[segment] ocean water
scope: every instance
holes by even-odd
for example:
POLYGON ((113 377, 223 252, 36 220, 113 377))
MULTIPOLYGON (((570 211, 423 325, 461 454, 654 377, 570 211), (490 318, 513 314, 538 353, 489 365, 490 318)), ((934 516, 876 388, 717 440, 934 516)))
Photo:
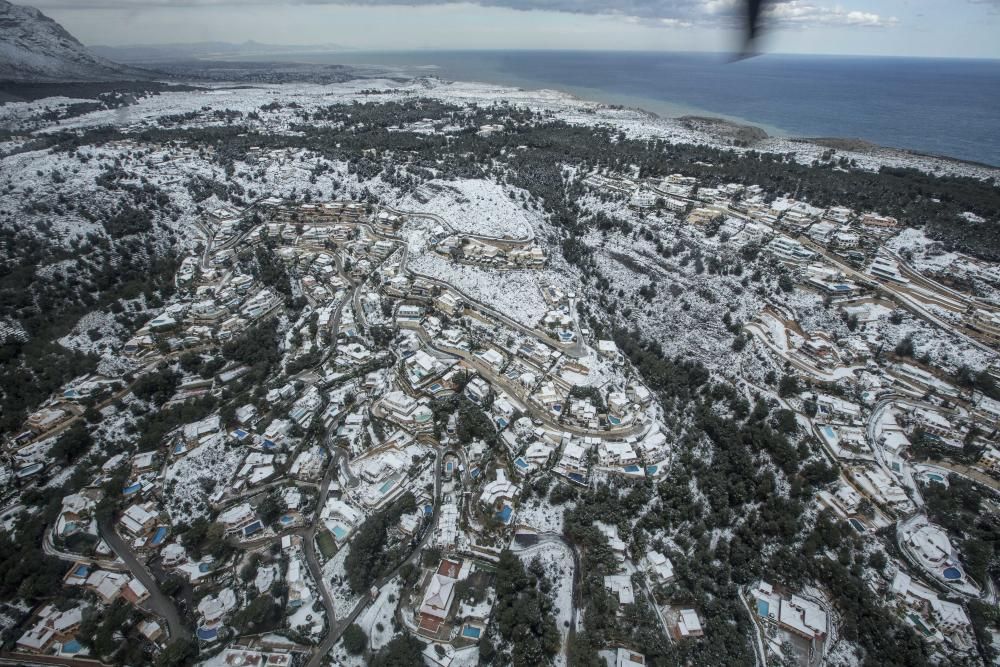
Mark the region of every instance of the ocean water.
POLYGON ((574 51, 422 51, 414 52, 359 52, 328 54, 294 55, 296 60, 378 65, 409 74, 426 73, 449 79, 562 90, 586 99, 639 107, 664 115, 705 114, 751 123, 780 136, 858 138, 881 145, 914 150, 1000 166, 1000 60, 981 60, 769 55, 733 63, 720 54, 574 51))

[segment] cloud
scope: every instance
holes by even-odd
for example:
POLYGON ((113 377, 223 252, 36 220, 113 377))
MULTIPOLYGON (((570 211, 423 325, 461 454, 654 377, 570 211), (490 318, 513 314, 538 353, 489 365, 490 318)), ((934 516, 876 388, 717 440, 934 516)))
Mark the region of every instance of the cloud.
MULTIPOLYGON (((525 11, 548 11, 582 15, 611 16, 665 28, 689 28, 694 26, 733 27, 742 24, 744 8, 744 0, 34 0, 38 8, 80 9, 126 9, 130 10, 238 6, 330 5, 384 7, 395 6, 435 6, 465 4, 525 11)), ((765 6, 765 17, 777 26, 802 28, 820 26, 838 26, 882 28, 896 25, 897 19, 862 10, 852 10, 815 4, 805 0, 770 0, 765 6)), ((972 2, 998 4, 1000 0, 968 0, 972 2)))
POLYGON ((856 10, 848 10, 838 7, 824 7, 800 0, 789 0, 774 3, 765 10, 765 17, 781 27, 802 27, 835 26, 881 28, 895 26, 899 21, 894 17, 884 17, 876 13, 856 10))

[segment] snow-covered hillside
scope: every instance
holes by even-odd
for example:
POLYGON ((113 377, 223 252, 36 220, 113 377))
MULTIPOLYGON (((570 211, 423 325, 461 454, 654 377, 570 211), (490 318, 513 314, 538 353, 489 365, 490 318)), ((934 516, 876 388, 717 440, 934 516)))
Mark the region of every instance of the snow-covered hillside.
POLYGON ((12 4, 4 0, 0 0, 0 80, 13 81, 94 81, 136 78, 139 72, 97 56, 92 53, 59 24, 33 7, 12 4))

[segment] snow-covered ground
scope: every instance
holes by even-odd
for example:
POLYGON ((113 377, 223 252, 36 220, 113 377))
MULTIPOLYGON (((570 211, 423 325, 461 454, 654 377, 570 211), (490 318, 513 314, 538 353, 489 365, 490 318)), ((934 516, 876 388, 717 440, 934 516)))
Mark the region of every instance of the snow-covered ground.
POLYGON ((488 306, 525 326, 534 326, 549 310, 541 293, 541 281, 553 281, 557 276, 547 271, 508 271, 504 272, 456 263, 438 254, 430 252, 408 259, 408 267, 417 273, 448 282, 475 300, 488 306))
POLYGON ((238 467, 246 453, 242 448, 227 446, 226 438, 222 434, 212 437, 167 467, 165 477, 165 486, 169 488, 169 492, 164 494, 166 507, 174 523, 188 523, 195 518, 206 516, 209 509, 206 499, 214 490, 223 488, 233 480, 238 467))
POLYGON ((341 618, 348 616, 353 610, 361 599, 362 595, 355 595, 350 589, 344 568, 344 562, 349 551, 349 547, 343 547, 322 567, 323 577, 323 583, 327 588, 333 601, 335 616, 341 618))
POLYGON ((481 179, 458 179, 449 181, 435 180, 428 181, 399 201, 397 206, 403 210, 438 215, 456 232, 498 238, 527 239, 533 236, 533 227, 541 218, 540 213, 522 208, 521 201, 529 196, 527 192, 514 188, 505 188, 494 182, 481 179))
MULTIPOLYGON (((527 565, 537 558, 543 564, 547 578, 552 584, 551 595, 553 599, 555 619, 564 647, 566 643, 573 618, 573 608, 572 595, 574 572, 573 556, 568 546, 559 541, 543 542, 538 545, 519 552, 518 555, 527 565)), ((561 652, 553 660, 557 666, 566 665, 565 652, 561 652)))

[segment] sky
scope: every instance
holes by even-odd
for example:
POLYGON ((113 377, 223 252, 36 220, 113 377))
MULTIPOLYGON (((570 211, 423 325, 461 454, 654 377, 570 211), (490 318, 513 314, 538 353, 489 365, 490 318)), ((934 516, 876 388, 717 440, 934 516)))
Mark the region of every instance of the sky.
MULTIPOLYGON (((584 49, 698 51, 728 51, 734 46, 740 0, 387 0, 35 0, 31 3, 59 22, 87 45, 136 45, 217 41, 297 45, 330 45, 361 50, 466 49, 584 49)), ((1000 0, 772 0, 766 5, 768 32, 762 46, 767 52, 985 58, 1000 58, 1000 0)))

